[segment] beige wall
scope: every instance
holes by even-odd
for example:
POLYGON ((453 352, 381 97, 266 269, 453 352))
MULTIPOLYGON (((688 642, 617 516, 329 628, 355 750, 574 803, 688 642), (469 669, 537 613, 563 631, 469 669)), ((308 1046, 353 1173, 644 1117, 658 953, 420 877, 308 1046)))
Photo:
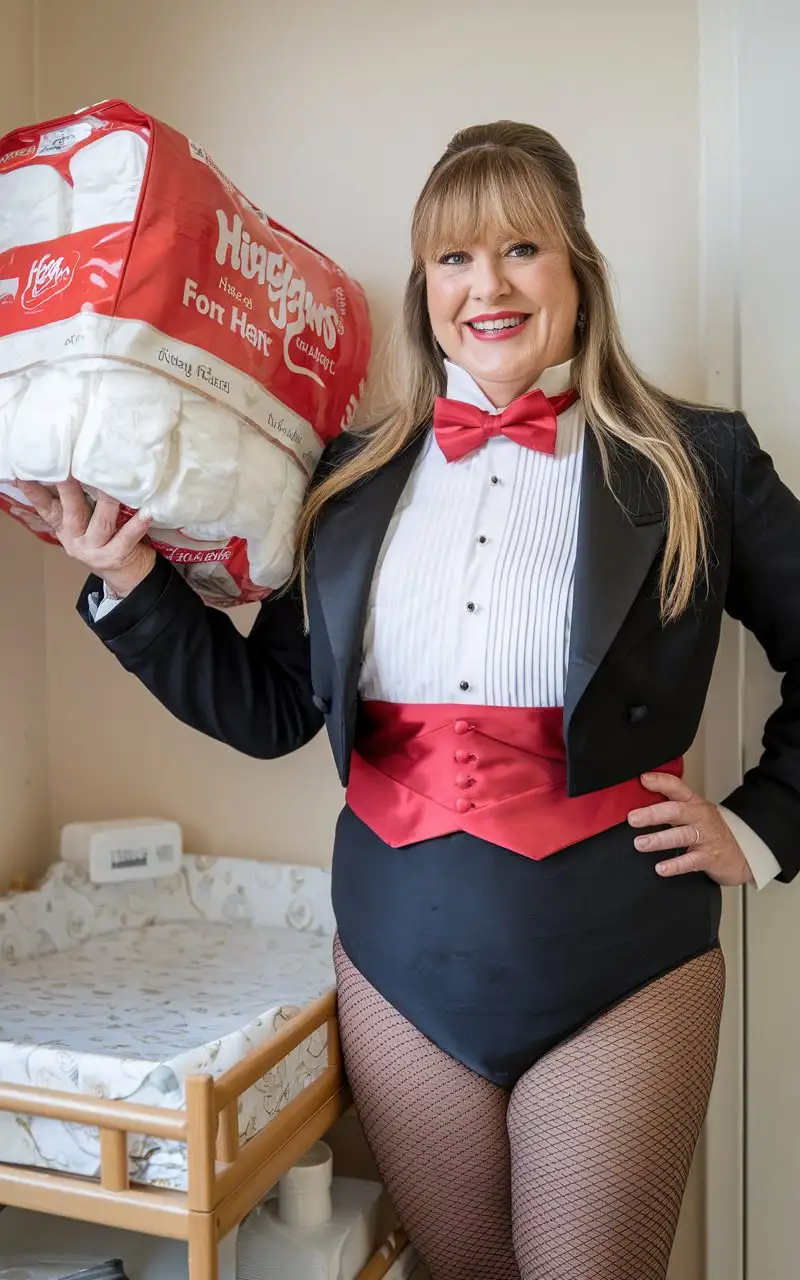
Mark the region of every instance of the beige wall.
MULTIPOLYGON (((124 96, 196 137, 242 188, 280 220, 321 245, 362 281, 369 293, 379 339, 396 311, 407 264, 406 238, 411 204, 430 165, 457 127, 504 116, 533 121, 554 131, 574 154, 583 178, 589 222, 617 275, 624 327, 634 356, 652 377, 677 393, 700 395, 698 315, 698 44, 695 0, 656 5, 634 0, 569 0, 547 7, 514 0, 495 10, 463 0, 405 0, 401 6, 372 0, 304 0, 266 5, 258 0, 140 0, 136 6, 102 0, 39 0, 38 116, 53 115, 105 97, 124 96)), ((245 760, 175 724, 106 654, 72 612, 81 574, 56 553, 44 554, 52 831, 71 818, 155 811, 182 821, 190 849, 327 863, 341 793, 322 737, 292 760, 266 764, 245 760)), ((698 1192, 689 1196, 672 1275, 688 1280, 699 1278, 703 1206, 698 1192)))
MULTIPOLYGON (((7 519, 0 520, 0 598, 3 602, 0 626, 0 855, 0 891, 15 872, 38 870, 49 862, 47 807, 44 603, 42 571, 42 548, 24 531, 7 519)), ((34 8, 27 0, 3 0, 3 73, 0 79, 0 135, 31 118, 34 108, 34 8)))

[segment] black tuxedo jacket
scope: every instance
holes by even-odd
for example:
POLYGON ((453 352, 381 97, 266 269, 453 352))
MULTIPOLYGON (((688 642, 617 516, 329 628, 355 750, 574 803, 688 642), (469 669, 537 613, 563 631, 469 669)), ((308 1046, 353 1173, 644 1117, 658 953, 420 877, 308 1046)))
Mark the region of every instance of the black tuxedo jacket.
MULTIPOLYGON (((709 410, 681 410, 709 476, 710 579, 698 582, 691 605, 676 622, 663 626, 659 616, 658 577, 664 538, 664 497, 648 465, 632 453, 614 458, 614 493, 604 484, 593 434, 587 430, 583 467, 573 612, 564 712, 569 794, 576 796, 626 780, 685 752, 694 739, 702 713, 725 609, 759 638, 774 668, 784 673, 781 705, 766 723, 762 761, 724 802, 764 839, 781 864, 784 881, 800 871, 800 503, 779 478, 742 415, 709 410)), ((255 757, 272 758, 298 749, 326 725, 341 781, 346 784, 356 728, 362 637, 371 578, 387 525, 422 443, 424 432, 380 472, 328 505, 320 519, 309 564, 309 636, 305 635, 297 590, 264 602, 249 637, 242 637, 225 614, 205 606, 163 558, 143 583, 93 628, 126 667, 180 720, 255 757)), ((326 450, 318 475, 324 475, 360 444, 356 436, 343 436, 326 450)), ((88 595, 103 585, 92 577, 77 606, 89 623, 88 595)))

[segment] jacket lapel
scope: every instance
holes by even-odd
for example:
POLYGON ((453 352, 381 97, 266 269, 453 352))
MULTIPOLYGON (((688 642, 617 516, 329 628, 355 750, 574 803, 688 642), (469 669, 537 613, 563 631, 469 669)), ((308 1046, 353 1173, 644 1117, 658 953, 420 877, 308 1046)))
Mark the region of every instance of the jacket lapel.
MULTIPOLYGON (((658 553, 663 539, 664 505, 659 486, 648 472, 648 464, 632 453, 612 463, 617 500, 603 479, 599 451, 592 431, 588 428, 585 436, 572 618, 564 714, 565 735, 573 712, 616 637, 658 553)), ((314 576, 343 698, 355 697, 368 600, 373 573, 387 527, 427 434, 423 431, 389 464, 327 506, 320 520, 314 543, 314 576)))
POLYGON ((327 506, 320 519, 314 542, 314 574, 329 641, 343 693, 347 697, 359 672, 367 606, 374 569, 388 525, 425 438, 423 431, 386 466, 327 506))
POLYGON ((615 497, 603 478, 599 449, 593 432, 587 427, 585 438, 571 630, 564 713, 565 736, 573 712, 611 646, 641 588, 659 550, 663 539, 664 507, 663 495, 645 460, 631 450, 612 462, 615 497))

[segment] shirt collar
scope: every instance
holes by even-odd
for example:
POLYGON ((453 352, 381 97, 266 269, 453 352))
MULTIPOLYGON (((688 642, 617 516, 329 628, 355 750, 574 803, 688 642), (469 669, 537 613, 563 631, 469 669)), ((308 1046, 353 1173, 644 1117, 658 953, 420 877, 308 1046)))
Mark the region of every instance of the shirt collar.
MULTIPOLYGON (((472 377, 466 370, 445 358, 444 362, 447 375, 447 398, 475 405, 479 408, 494 414, 500 412, 491 402, 472 377)), ((558 395, 572 388, 572 372, 573 360, 544 370, 540 377, 527 391, 540 389, 549 397, 558 395)))

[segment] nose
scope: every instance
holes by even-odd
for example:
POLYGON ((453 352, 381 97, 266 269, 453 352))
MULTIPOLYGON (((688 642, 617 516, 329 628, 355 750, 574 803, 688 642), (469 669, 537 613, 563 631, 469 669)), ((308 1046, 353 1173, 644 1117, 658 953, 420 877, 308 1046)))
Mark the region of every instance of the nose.
POLYGON ((490 304, 509 293, 510 286, 504 274, 502 261, 488 254, 482 254, 474 257, 470 283, 470 291, 474 300, 490 304))

